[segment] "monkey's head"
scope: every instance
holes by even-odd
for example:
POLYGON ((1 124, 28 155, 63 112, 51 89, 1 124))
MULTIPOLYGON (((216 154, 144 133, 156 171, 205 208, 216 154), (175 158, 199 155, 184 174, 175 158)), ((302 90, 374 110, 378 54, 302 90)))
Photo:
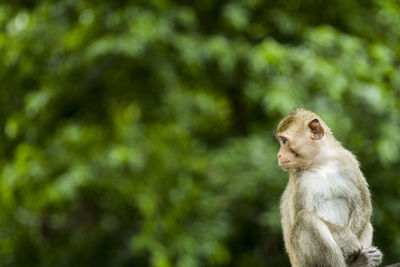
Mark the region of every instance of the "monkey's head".
POLYGON ((332 135, 330 130, 318 115, 310 111, 302 109, 295 109, 279 123, 276 133, 276 138, 280 144, 280 149, 277 155, 279 166, 284 170, 302 170, 311 167, 319 162, 319 160, 326 156, 324 153, 329 150, 323 148, 328 145, 332 135))

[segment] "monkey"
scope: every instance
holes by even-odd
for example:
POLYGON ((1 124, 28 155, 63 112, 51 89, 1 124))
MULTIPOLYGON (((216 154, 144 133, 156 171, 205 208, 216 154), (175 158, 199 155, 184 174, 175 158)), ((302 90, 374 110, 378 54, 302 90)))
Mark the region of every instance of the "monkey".
POLYGON ((373 267, 381 264, 383 255, 380 250, 372 245, 373 228, 370 221, 372 209, 368 185, 360 169, 359 163, 354 155, 343 147, 340 142, 335 139, 331 130, 326 124, 316 113, 300 108, 292 110, 278 125, 275 136, 281 146, 277 155, 279 166, 289 173, 289 179, 281 198, 280 207, 282 231, 286 251, 293 267, 313 266, 329 267, 362 266, 373 267))

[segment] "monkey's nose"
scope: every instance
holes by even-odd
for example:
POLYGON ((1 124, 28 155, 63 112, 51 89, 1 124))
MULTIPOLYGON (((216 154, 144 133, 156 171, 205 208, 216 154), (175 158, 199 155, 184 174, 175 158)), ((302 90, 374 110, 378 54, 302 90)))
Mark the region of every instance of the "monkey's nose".
POLYGON ((281 158, 281 154, 279 152, 278 155, 278 159, 281 158))

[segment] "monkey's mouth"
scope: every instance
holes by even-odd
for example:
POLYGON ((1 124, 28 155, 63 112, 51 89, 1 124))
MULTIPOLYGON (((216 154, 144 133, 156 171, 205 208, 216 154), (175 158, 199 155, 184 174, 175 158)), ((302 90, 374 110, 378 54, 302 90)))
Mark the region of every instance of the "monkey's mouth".
POLYGON ((286 170, 290 167, 288 165, 290 162, 290 160, 286 160, 288 161, 283 161, 279 162, 279 166, 283 169, 286 170))
POLYGON ((289 165, 290 161, 282 161, 284 162, 279 162, 279 166, 285 171, 289 170, 291 167, 291 165, 289 165))

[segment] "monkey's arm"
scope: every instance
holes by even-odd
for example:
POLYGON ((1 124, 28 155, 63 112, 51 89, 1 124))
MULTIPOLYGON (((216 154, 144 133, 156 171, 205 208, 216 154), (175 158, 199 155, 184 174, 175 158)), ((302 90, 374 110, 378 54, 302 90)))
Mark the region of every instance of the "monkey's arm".
MULTIPOLYGON (((350 210, 348 224, 349 229, 360 239, 364 234, 364 239, 373 239, 372 238, 372 227, 370 224, 370 218, 372 213, 372 209, 371 205, 369 192, 366 184, 363 178, 361 173, 360 179, 358 182, 359 186, 358 187, 357 194, 353 195, 349 200, 350 210), (370 237, 365 237, 365 235, 370 235, 370 237), (371 233, 365 233, 369 231, 371 233)), ((370 244, 371 240, 369 240, 370 244)))
POLYGON ((367 266, 371 267, 376 266, 381 262, 382 256, 381 252, 376 248, 371 246, 363 247, 354 233, 346 226, 337 225, 323 219, 312 212, 307 210, 302 210, 296 214, 293 227, 290 229, 289 240, 289 249, 292 251, 291 260, 293 266, 333 266, 337 267, 352 266, 367 266))
POLYGON ((358 255, 360 247, 358 247, 357 239, 347 227, 336 225, 324 220, 313 212, 306 210, 302 210, 297 213, 289 235, 289 248, 295 248, 290 250, 292 253, 291 258, 292 266, 318 266, 341 267, 347 266, 346 260, 351 259, 358 255))
MULTIPOLYGON (((296 213, 295 226, 298 222, 299 214, 303 214, 306 210, 308 214, 314 214, 314 216, 309 216, 314 220, 318 220, 319 222, 313 225, 320 225, 318 232, 322 235, 317 239, 327 239, 332 238, 343 253, 344 258, 351 259, 360 252, 362 247, 360 242, 359 242, 357 234, 352 231, 350 225, 356 226, 358 222, 356 217, 359 211, 354 208, 354 202, 357 202, 356 196, 361 194, 353 194, 354 190, 353 185, 349 185, 350 190, 340 190, 338 194, 330 193, 328 192, 335 192, 326 190, 326 187, 303 187, 303 190, 299 190, 296 195, 296 200, 295 207, 296 213), (325 229, 330 231, 321 231, 321 229, 325 229), (325 225, 325 227, 320 226, 325 225)), ((314 179, 313 177, 309 176, 308 179, 314 179)), ((298 232, 292 229, 292 233, 298 232)), ((319 177, 314 178, 319 180, 319 177)))

